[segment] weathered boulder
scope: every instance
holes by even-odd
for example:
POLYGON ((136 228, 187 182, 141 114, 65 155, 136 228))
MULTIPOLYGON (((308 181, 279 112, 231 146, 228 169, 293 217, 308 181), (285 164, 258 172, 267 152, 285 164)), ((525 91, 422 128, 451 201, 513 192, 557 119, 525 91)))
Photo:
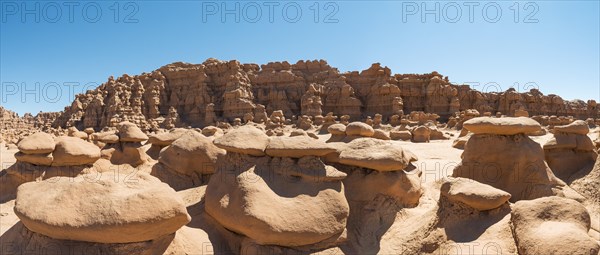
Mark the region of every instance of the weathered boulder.
POLYGON ((142 142, 148 140, 148 136, 135 124, 130 122, 122 122, 118 124, 117 128, 119 132, 119 137, 121 142, 142 142))
POLYGON ((369 137, 373 136, 375 132, 373 128, 371 126, 361 122, 350 122, 346 127, 345 131, 346 135, 351 136, 358 136, 369 137))
MULTIPOLYGON (((523 133, 514 135, 476 134, 472 135, 466 143, 461 162, 454 170, 452 176, 469 178, 505 191, 511 194, 511 201, 515 202, 524 199, 532 199, 557 194, 565 183, 556 178, 544 160, 544 153, 540 145, 523 133)), ((509 131, 502 131, 500 126, 494 128, 501 133, 509 133, 514 132, 514 126, 508 126, 509 131)), ((523 128, 522 132, 529 132, 523 128)))
POLYGON ((113 132, 104 132, 100 133, 96 133, 92 134, 92 140, 100 142, 107 144, 114 144, 119 142, 119 136, 113 132))
POLYGON ((511 196, 510 194, 502 190, 493 187, 489 185, 480 183, 474 180, 463 178, 454 178, 450 177, 445 179, 441 187, 441 194, 449 200, 453 202, 460 202, 480 211, 490 210, 499 207, 508 201, 511 196))
POLYGON ((224 135, 215 139, 214 144, 218 147, 232 152, 257 156, 265 156, 265 150, 269 142, 269 137, 261 130, 252 126, 246 125, 234 129, 228 132, 224 135))
POLYGON ((252 157, 242 154, 228 153, 225 160, 220 161, 217 173, 211 178, 206 191, 205 200, 205 211, 226 228, 249 237, 255 242, 262 245, 276 245, 292 247, 315 244, 342 234, 345 228, 349 210, 348 204, 344 195, 344 190, 341 180, 345 174, 326 168, 322 162, 316 158, 306 160, 300 159, 298 163, 288 158, 252 157), (300 178, 289 178, 294 175, 300 178), (308 168, 302 170, 296 168, 308 168))
POLYGON ((554 131, 557 132, 567 133, 572 134, 587 135, 589 132, 589 127, 588 123, 582 120, 577 120, 567 125, 555 126, 554 127, 554 131))
POLYGON ((92 164, 101 157, 101 153, 99 148, 93 144, 87 142, 75 137, 70 137, 62 136, 56 138, 56 147, 52 154, 54 159, 52 165, 53 166, 72 166, 92 164))
POLYGON ((180 128, 176 128, 168 132, 166 132, 155 134, 150 135, 148 141, 149 144, 157 145, 162 147, 167 146, 171 144, 176 140, 182 136, 189 130, 181 128, 180 128))
POLYGON ((335 148, 324 142, 305 136, 295 136, 291 137, 275 137, 271 138, 266 148, 266 154, 272 157, 282 157, 301 158, 305 156, 324 156, 337 150, 335 148))
POLYGON ((39 132, 28 136, 22 139, 17 145, 18 150, 25 154, 44 154, 51 153, 55 148, 55 143, 54 138, 49 134, 39 132))
POLYGON ((507 135, 526 134, 539 131, 541 128, 540 124, 531 118, 523 117, 509 117, 503 118, 481 117, 477 117, 464 122, 463 125, 466 129, 475 134, 484 134, 507 135))
POLYGON ((574 200, 558 197, 545 197, 527 201, 520 201, 512 205, 511 218, 513 231, 519 253, 524 255, 535 254, 597 254, 600 250, 600 244, 588 235, 590 227, 590 216, 585 207, 574 200))
POLYGON ((31 231, 57 239, 81 241, 100 243, 127 243, 153 240, 171 234, 190 221, 190 217, 182 200, 178 196, 173 189, 148 174, 140 173, 132 176, 115 174, 109 171, 99 175, 93 174, 74 179, 57 177, 39 182, 29 182, 19 186, 14 211, 24 225, 31 231))
POLYGON ((412 138, 412 134, 410 131, 406 130, 399 131, 397 130, 393 130, 391 131, 390 132, 390 136, 391 140, 401 140, 406 141, 411 139, 412 138))
POLYGON ((384 140, 391 140, 390 135, 386 132, 382 130, 378 129, 375 129, 375 131, 372 137, 372 138, 384 140))
POLYGON ((327 130, 330 134, 335 135, 345 135, 346 133, 346 126, 343 124, 339 124, 333 124, 329 126, 328 126, 327 130))
POLYGON ((405 169, 411 162, 418 160, 418 158, 411 152, 403 148, 399 145, 393 142, 370 138, 359 138, 353 140, 341 148, 339 155, 339 163, 347 165, 362 167, 379 171, 396 171, 405 169))
POLYGON ((576 121, 567 125, 554 127, 554 136, 543 146, 545 154, 545 159, 555 175, 565 181, 569 179, 569 177, 585 167, 589 167, 593 165, 598 155, 594 144, 587 134, 589 131, 588 124, 584 121, 576 121))
POLYGON ((366 169, 350 166, 344 166, 340 170, 349 172, 348 177, 343 180, 344 185, 349 202, 354 202, 367 203, 372 201, 377 197, 381 195, 392 198, 400 205, 408 207, 413 207, 417 205, 423 193, 421 182, 420 174, 417 170, 409 171, 373 171, 366 169))
POLYGON ((178 173, 186 175, 211 174, 215 172, 215 165, 218 158, 225 155, 226 151, 215 146, 210 139, 195 131, 189 131, 176 140, 169 146, 160 152, 159 157, 159 162, 178 173))
POLYGON ((24 162, 36 165, 47 166, 51 166, 53 161, 53 158, 52 153, 40 154, 26 154, 21 152, 17 152, 14 156, 18 161, 24 162))
POLYGON ((419 143, 422 142, 429 142, 430 140, 431 130, 426 126, 420 126, 413 128, 411 132, 412 134, 412 141, 415 142, 419 143))

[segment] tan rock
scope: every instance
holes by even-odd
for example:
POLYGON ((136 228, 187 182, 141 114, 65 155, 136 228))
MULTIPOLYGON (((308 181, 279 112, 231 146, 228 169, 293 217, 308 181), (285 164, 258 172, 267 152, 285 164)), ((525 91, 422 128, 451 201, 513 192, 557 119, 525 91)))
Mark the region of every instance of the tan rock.
POLYGON ((171 144, 176 140, 185 134, 189 130, 180 128, 175 128, 175 129, 162 133, 149 135, 148 143, 160 146, 167 146, 171 144))
POLYGON ((391 131, 390 132, 390 136, 391 140, 401 140, 405 141, 413 139, 412 138, 412 134, 410 131, 406 130, 401 131, 393 130, 391 131))
POLYGON ((47 154, 52 152, 55 148, 55 143, 54 139, 51 135, 41 132, 36 133, 26 137, 18 143, 17 147, 22 153, 29 154, 47 154))
POLYGON ((589 126, 586 121, 581 120, 577 120, 567 125, 557 126, 553 127, 555 132, 559 132, 573 134, 587 135, 589 132, 589 126))
POLYGON ((424 192, 422 188, 422 183, 419 171, 373 171, 365 169, 358 169, 346 166, 348 168, 340 169, 349 172, 348 177, 343 180, 347 198, 351 202, 360 202, 367 203, 372 201, 381 195, 392 198, 399 204, 406 207, 413 207, 419 204, 419 200, 424 192))
POLYGON ((337 150, 335 148, 324 142, 305 136, 295 136, 293 137, 276 137, 270 138, 269 142, 266 148, 266 154, 272 157, 282 157, 301 158, 307 156, 324 156, 337 150))
POLYGON ((456 202, 460 202, 480 211, 490 210, 496 208, 507 202, 511 196, 509 193, 485 184, 480 183, 476 181, 464 178, 454 178, 450 177, 445 179, 441 187, 441 194, 446 197, 451 201, 456 202))
POLYGON ((557 197, 546 197, 528 201, 519 201, 512 206, 511 217, 513 231, 518 249, 519 254, 529 255, 530 254, 597 254, 600 250, 600 244, 588 235, 590 227, 590 216, 585 207, 574 200, 557 197))
POLYGON ((359 138, 352 141, 342 149, 339 155, 339 163, 349 165, 382 171, 395 171, 402 170, 408 166, 412 162, 419 159, 411 152, 392 142, 369 138, 359 138))
POLYGON ((56 147, 52 155, 54 159, 52 166, 71 166, 92 164, 101 157, 100 149, 96 146, 90 143, 84 141, 78 138, 72 137, 67 137, 64 136, 56 138, 56 147))
POLYGON ((49 166, 53 163, 53 158, 52 153, 42 154, 26 154, 21 152, 17 152, 14 156, 19 161, 28 163, 36 165, 49 166))
POLYGON ((159 157, 159 162, 178 173, 190 176, 191 175, 211 174, 215 172, 215 165, 218 158, 225 155, 226 151, 215 146, 210 139, 197 132, 189 131, 183 135, 169 146, 160 152, 159 157))
MULTIPOLYGON (((574 132, 570 133, 559 131, 554 133, 554 136, 544 146, 545 159, 551 169, 556 176, 565 181, 569 179, 571 175, 575 174, 583 168, 592 166, 596 160, 598 155, 594 144, 590 138, 584 132, 580 132, 580 135, 574 132)), ((586 126, 584 127, 587 128, 587 123, 583 122, 586 126)))
POLYGON ((429 142, 430 140, 431 131, 428 127, 424 126, 419 126, 411 130, 412 136, 412 141, 415 142, 419 143, 422 142, 429 142))
POLYGON ((374 135, 374 129, 370 126, 364 123, 360 122, 350 122, 346 127, 345 131, 346 135, 351 136, 357 136, 370 137, 374 135))
MULTIPOLYGON (((284 171, 290 167, 303 167, 299 165, 293 165, 293 160, 282 158, 273 158, 274 162, 268 162, 272 159, 268 157, 256 158, 241 154, 227 155, 227 159, 220 164, 217 173, 211 178, 206 190, 205 201, 206 212, 226 228, 249 237, 259 244, 264 245, 275 245, 293 247, 315 244, 343 233, 349 212, 349 207, 344 194, 342 182, 338 180, 316 181, 312 178, 291 179, 288 174, 297 174, 298 171, 284 171)), ((319 173, 325 173, 319 166, 319 173)), ((310 172, 311 168, 305 171, 310 172)))
POLYGON ((346 133, 346 126, 338 123, 339 124, 333 124, 328 127, 327 130, 330 134, 335 135, 345 135, 346 133))
POLYGON ((93 140, 108 144, 114 144, 119 142, 119 136, 117 135, 113 132, 103 132, 101 133, 96 133, 92 135, 92 138, 93 140))
POLYGON ((81 241, 100 243, 126 243, 153 240, 172 233, 190 221, 190 217, 187 213, 184 203, 172 189, 154 177, 143 173, 131 176, 115 174, 111 172, 106 172, 99 175, 92 174, 75 179, 55 177, 41 182, 30 182, 21 185, 18 189, 14 211, 24 225, 31 231, 57 239, 81 241))
POLYGON ((372 137, 377 139, 386 140, 391 140, 390 135, 386 132, 382 130, 378 129, 375 129, 374 134, 372 137))
POLYGON ((211 136, 220 136, 224 134, 223 130, 217 127, 213 126, 207 126, 202 129, 202 133, 203 135, 208 137, 211 136))
POLYGON ((455 139, 452 145, 452 147, 459 149, 464 149, 465 145, 471 136, 471 134, 464 136, 455 139))
POLYGON ((265 150, 269 142, 269 137, 262 131, 255 127, 246 125, 232 130, 221 137, 215 139, 214 144, 218 147, 232 152, 257 156, 265 156, 265 150))
POLYGON ((461 162, 454 170, 452 176, 468 178, 494 187, 505 191, 511 194, 510 202, 514 202, 524 199, 533 199, 545 196, 556 195, 564 185, 552 172, 544 160, 544 153, 540 145, 524 134, 512 135, 473 134, 466 143, 461 162))
POLYGON ((117 128, 119 132, 120 141, 123 142, 142 142, 148 140, 148 136, 135 124, 130 122, 122 122, 118 124, 117 128))
POLYGON ((503 118, 477 117, 464 122, 463 126, 471 132, 478 134, 488 134, 505 135, 526 134, 536 132, 540 130, 541 128, 540 124, 534 120, 529 118, 523 117, 510 118, 510 117, 503 118))

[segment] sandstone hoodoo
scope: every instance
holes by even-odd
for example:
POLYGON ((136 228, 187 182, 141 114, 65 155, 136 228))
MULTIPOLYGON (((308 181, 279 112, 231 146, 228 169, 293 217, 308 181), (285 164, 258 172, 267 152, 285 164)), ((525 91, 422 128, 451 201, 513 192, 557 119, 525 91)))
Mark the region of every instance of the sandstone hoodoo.
POLYGON ((464 124, 465 128, 474 133, 466 143, 460 164, 454 169, 453 176, 472 179, 505 191, 511 194, 510 200, 513 202, 524 199, 532 199, 557 194, 564 183, 554 176, 544 159, 544 152, 541 146, 525 134, 538 131, 542 127, 533 120, 521 117, 517 118, 498 118, 480 117, 468 120, 464 124))
POLYGON ((20 152, 27 154, 45 154, 50 153, 54 151, 56 145, 54 139, 51 135, 41 132, 39 132, 28 136, 22 140, 18 144, 18 148, 20 152))
POLYGON ((588 124, 584 121, 579 120, 567 125, 554 127, 554 136, 543 146, 545 154, 545 158, 549 166, 558 178, 568 182, 569 177, 585 167, 591 167, 594 163, 598 155, 594 144, 591 139, 587 136, 589 129, 588 124))
MULTIPOLYGON (((226 144, 227 156, 218 163, 216 175, 212 176, 208 185, 205 198, 206 204, 206 211, 224 227, 247 237, 260 245, 276 245, 288 247, 310 247, 331 246, 344 239, 343 235, 349 210, 344 194, 344 187, 341 180, 347 175, 324 163, 317 157, 333 150, 326 144, 305 136, 273 138, 262 149, 255 145, 251 150, 245 141, 235 140, 241 134, 235 130, 218 139, 214 143, 226 144), (255 156, 262 154, 267 156, 255 156)), ((258 136, 259 130, 247 128, 239 130, 258 136), (249 130, 254 130, 252 134, 249 130)))

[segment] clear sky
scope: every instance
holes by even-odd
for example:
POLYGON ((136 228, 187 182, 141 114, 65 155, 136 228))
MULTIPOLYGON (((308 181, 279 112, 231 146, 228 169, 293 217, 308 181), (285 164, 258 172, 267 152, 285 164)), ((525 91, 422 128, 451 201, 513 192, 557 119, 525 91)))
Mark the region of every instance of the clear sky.
POLYGON ((528 91, 530 87, 537 87, 546 94, 557 94, 566 99, 600 99, 600 38, 599 1, 560 1, 516 2, 512 1, 478 2, 415 1, 411 2, 377 1, 301 1, 294 2, 186 1, 117 2, 113 1, 82 2, 2 1, 0 40, 1 72, 0 105, 19 113, 45 111, 58 111, 71 103, 74 94, 93 88, 106 81, 108 76, 148 72, 175 61, 199 63, 210 57, 262 64, 272 61, 288 61, 293 63, 301 59, 324 59, 342 71, 367 69, 374 61, 390 67, 393 73, 427 73, 435 70, 450 77, 451 82, 473 84, 478 90, 494 91, 505 90, 512 86, 521 91, 528 91))

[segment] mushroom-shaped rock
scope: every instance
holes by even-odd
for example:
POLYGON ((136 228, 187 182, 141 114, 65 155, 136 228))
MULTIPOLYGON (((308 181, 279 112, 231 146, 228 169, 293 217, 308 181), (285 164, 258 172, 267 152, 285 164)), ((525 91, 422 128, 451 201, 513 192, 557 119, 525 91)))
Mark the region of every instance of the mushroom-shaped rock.
POLYGON ((412 133, 412 141, 420 143, 421 142, 429 142, 430 140, 431 131, 428 127, 424 126, 419 126, 415 128, 414 128, 411 133, 412 133))
POLYGON ((119 132, 120 141, 123 142, 142 142, 148 140, 148 136, 138 127, 134 123, 128 122, 122 122, 118 124, 117 128, 119 132))
POLYGON ((467 142, 471 136, 473 134, 467 134, 469 135, 464 135, 466 136, 459 137, 453 141, 452 146, 453 147, 459 149, 464 149, 464 147, 467 142))
POLYGON ((453 171, 452 176, 469 178, 505 191, 511 194, 510 202, 514 202, 524 199, 533 199, 557 194, 564 185, 552 172, 544 160, 544 152, 539 144, 524 134, 512 135, 474 134, 466 142, 461 162, 453 171))
POLYGON ((589 132, 589 126, 586 121, 581 120, 577 120, 567 125, 557 126, 554 127, 554 131, 557 132, 567 133, 574 134, 587 135, 589 132))
POLYGON ((154 134, 150 135, 148 139, 148 143, 151 144, 161 146, 166 146, 170 145, 176 140, 185 134, 188 130, 181 128, 177 128, 167 132, 160 133, 158 134, 154 134))
POLYGON ((215 172, 215 165, 218 158, 225 155, 226 151, 215 146, 210 139, 197 132, 191 131, 186 133, 162 151, 160 153, 159 158, 159 162, 179 173, 186 175, 207 174, 211 174, 215 172))
POLYGON ((119 142, 119 136, 117 135, 113 132, 103 132, 101 133, 97 133, 92 135, 92 140, 93 140, 107 144, 114 144, 119 142))
POLYGON ((343 177, 342 173, 338 174, 323 168, 323 164, 315 164, 318 158, 303 158, 297 161, 289 158, 253 157, 236 153, 226 155, 226 160, 220 161, 217 173, 210 178, 205 197, 205 208, 207 213, 226 228, 249 237, 255 242, 262 245, 275 245, 291 247, 309 245, 333 239, 341 235, 344 231, 349 213, 349 206, 344 194, 344 187, 339 179, 343 177), (316 173, 311 170, 316 170, 317 175, 329 176, 327 181, 315 181, 316 173), (309 169, 287 171, 290 169, 309 167, 309 169), (290 178, 291 174, 301 178, 290 178))
POLYGON ((52 153, 40 154, 26 154, 21 152, 17 152, 14 156, 18 161, 24 162, 36 165, 47 166, 51 166, 53 161, 53 158, 52 153))
POLYGON ((412 134, 410 131, 406 130, 398 131, 400 130, 393 130, 391 131, 390 132, 390 136, 391 140, 401 140, 406 141, 411 139, 412 138, 412 134))
POLYGON ((246 154, 254 156, 265 156, 265 150, 269 142, 269 137, 261 130, 253 126, 245 125, 232 130, 220 137, 214 140, 214 144, 220 148, 236 153, 246 154))
POLYGON ((345 135, 346 133, 346 126, 338 123, 339 124, 333 124, 328 127, 327 130, 330 134, 335 135, 345 135))
POLYGON ((373 136, 375 131, 374 130, 371 126, 361 122, 352 122, 347 125, 345 131, 346 135, 351 136, 358 136, 369 137, 373 136))
MULTIPOLYGON (((565 181, 569 179, 569 177, 585 167, 593 165, 597 158, 597 154, 595 146, 591 139, 587 135, 587 131, 582 131, 570 132, 559 131, 555 128, 554 136, 544 145, 545 159, 555 175, 565 181)), ((579 129, 587 129, 587 123, 581 121, 585 126, 579 129)))
POLYGON ((597 254, 600 250, 600 246, 598 242, 588 235, 590 227, 590 215, 584 206, 574 200, 554 196, 525 201, 520 201, 511 206, 512 207, 511 216, 512 226, 519 254, 527 255, 532 254, 597 254))
POLYGON ((203 135, 208 137, 211 136, 220 136, 223 134, 223 130, 220 128, 213 126, 207 126, 202 129, 202 133, 203 135))
POLYGON ((511 195, 504 191, 493 187, 489 185, 480 183, 476 181, 463 178, 456 178, 448 177, 443 183, 441 187, 441 194, 453 202, 460 202, 480 211, 490 210, 498 207, 505 203, 510 199, 511 195))
POLYGON ((533 133, 539 131, 541 128, 540 124, 531 118, 523 117, 511 117, 501 118, 481 117, 476 118, 464 122, 463 125, 466 129, 475 134, 485 134, 508 135, 524 134, 533 133))
POLYGON ((39 182, 31 182, 23 184, 18 188, 14 211, 24 225, 31 231, 57 239, 81 241, 99 243, 127 243, 153 240, 172 233, 190 221, 190 217, 182 200, 173 189, 156 178, 144 173, 139 173, 135 175, 121 175, 109 171, 99 175, 93 174, 81 176, 75 179, 55 177, 39 182))
POLYGON ((28 154, 44 154, 51 153, 55 148, 55 142, 53 137, 49 134, 41 132, 36 133, 24 138, 19 142, 17 146, 19 150, 23 153, 28 154))
POLYGON ((87 142, 75 137, 69 137, 64 136, 56 138, 56 147, 52 154, 54 159, 52 165, 53 166, 74 166, 92 164, 101 157, 101 152, 99 148, 93 144, 87 142))
POLYGON ((418 159, 413 153, 390 141, 368 138, 359 138, 352 141, 342 148, 339 157, 339 163, 348 165, 355 166, 382 171, 396 171, 405 169, 411 162, 418 160, 418 159))
POLYGON ((390 135, 386 132, 382 130, 378 129, 375 129, 374 135, 371 137, 374 138, 384 140, 391 140, 390 135))
POLYGON ((266 154, 272 157, 283 157, 300 158, 306 156, 324 156, 337 150, 327 143, 305 136, 300 136, 286 137, 282 136, 280 137, 275 137, 271 138, 266 148, 266 154))

